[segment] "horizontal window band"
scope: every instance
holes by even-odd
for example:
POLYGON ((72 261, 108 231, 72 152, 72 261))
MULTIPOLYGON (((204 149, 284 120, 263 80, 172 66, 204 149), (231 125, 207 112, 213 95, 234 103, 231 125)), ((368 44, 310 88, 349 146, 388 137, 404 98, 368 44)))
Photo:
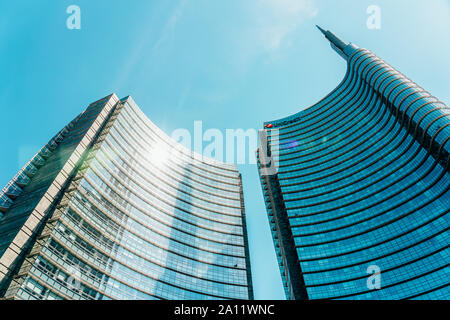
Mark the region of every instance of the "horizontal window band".
POLYGON ((426 222, 411 229, 405 232, 398 234, 397 234, 391 238, 377 243, 369 246, 361 247, 360 248, 345 252, 342 252, 338 254, 335 254, 327 256, 317 257, 305 259, 303 258, 300 259, 300 262, 302 262, 317 261, 327 259, 344 256, 350 254, 377 247, 377 246, 388 243, 392 241, 419 229, 446 215, 450 210, 447 210, 442 213, 426 222))
MULTIPOLYGON (((123 213, 128 217, 131 217, 127 214, 126 214, 124 210, 122 210, 116 206, 113 205, 114 207, 123 213)), ((220 231, 216 231, 213 229, 207 229, 203 227, 195 225, 192 225, 198 228, 201 228, 212 231, 218 232, 220 231)), ((210 251, 213 253, 225 255, 230 256, 234 256, 232 255, 231 255, 220 253, 210 251)), ((147 216, 153 219, 154 219, 151 214, 147 214, 143 213, 147 216)), ((132 218, 136 223, 140 223, 142 222, 138 222, 136 219, 132 218)), ((92 203, 92 200, 89 198, 87 198, 88 201, 92 203)), ((234 245, 237 247, 242 247, 242 245, 234 245)), ((104 214, 105 212, 106 211, 101 209, 101 210, 104 214)), ((192 247, 192 245, 186 244, 185 245, 192 247)), ((94 204, 97 208, 98 208, 98 204, 94 204)), ((242 258, 241 256, 237 256, 235 257, 242 258)), ((109 201, 104 195, 103 197, 109 201)), ((237 236, 243 236, 239 234, 238 234, 237 236)), ((206 249, 202 249, 198 248, 200 250, 204 250, 206 249)), ((161 236, 165 237, 162 233, 161 236)), ((154 231, 159 234, 161 233, 156 232, 156 230, 154 231)), ((226 235, 228 234, 226 233, 222 233, 226 235)), ((177 239, 171 239, 175 241, 177 239)), ((83 195, 86 196, 85 192, 83 195)), ((235 234, 229 234, 232 235, 237 235, 235 234)), ((157 221, 158 222, 159 221, 155 219, 155 221, 157 221)), ((167 223, 166 226, 168 226, 167 223)))
MULTIPOLYGON (((421 244, 434 238, 450 230, 450 226, 426 238, 414 243, 402 248, 385 254, 380 256, 373 257, 369 259, 351 264, 342 266, 324 269, 318 270, 304 271, 303 274, 310 274, 319 273, 338 270, 352 267, 360 265, 364 265, 370 262, 378 260, 398 253, 409 249, 417 245, 421 244)), ((300 264, 302 261, 304 260, 300 260, 300 264)))
MULTIPOLYGON (((144 238, 141 234, 135 232, 127 227, 121 227, 126 230, 143 241, 149 244, 171 253, 179 256, 183 258, 189 259, 197 262, 220 267, 227 268, 233 268, 232 266, 217 264, 212 263, 198 259, 194 259, 189 256, 171 250, 151 241, 152 240, 148 238, 144 238)), ((169 241, 173 241, 185 246, 214 255, 221 255, 226 256, 232 258, 245 259, 245 256, 239 256, 231 255, 224 253, 220 253, 203 248, 197 247, 192 244, 184 242, 178 239, 174 238, 167 237, 166 235, 162 234, 155 230, 149 228, 149 230, 165 238, 169 241)), ((86 221, 88 225, 100 232, 102 235, 106 237, 105 233, 94 226, 85 219, 85 214, 80 212, 77 207, 69 203, 69 207, 73 210, 86 221)), ((243 245, 234 245, 237 247, 243 247, 243 245)), ((108 237, 111 241, 116 242, 109 237, 108 237)), ((240 269, 239 267, 234 269, 240 269)))
MULTIPOLYGON (((426 258, 430 257, 439 253, 449 248, 449 245, 448 245, 432 252, 409 261, 396 266, 385 269, 382 270, 382 274, 401 268, 413 263, 418 262, 426 258)), ((336 281, 324 283, 306 285, 306 287, 317 287, 326 286, 343 283, 350 282, 367 278, 368 277, 367 273, 362 276, 356 277, 343 280, 336 281)))
POLYGON ((414 299, 419 297, 433 292, 436 291, 443 289, 450 285, 450 283, 447 283, 443 285, 437 287, 418 294, 412 295, 414 296, 409 296, 406 298, 403 299, 405 300, 414 299))

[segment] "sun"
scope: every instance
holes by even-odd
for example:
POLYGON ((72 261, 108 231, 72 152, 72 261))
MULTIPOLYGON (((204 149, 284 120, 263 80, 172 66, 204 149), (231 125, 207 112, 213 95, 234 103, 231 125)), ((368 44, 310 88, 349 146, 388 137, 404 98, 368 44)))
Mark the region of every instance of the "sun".
POLYGON ((169 157, 169 150, 159 142, 156 142, 147 152, 147 157, 150 162, 154 165, 159 167, 164 166, 164 165, 167 161, 169 157))

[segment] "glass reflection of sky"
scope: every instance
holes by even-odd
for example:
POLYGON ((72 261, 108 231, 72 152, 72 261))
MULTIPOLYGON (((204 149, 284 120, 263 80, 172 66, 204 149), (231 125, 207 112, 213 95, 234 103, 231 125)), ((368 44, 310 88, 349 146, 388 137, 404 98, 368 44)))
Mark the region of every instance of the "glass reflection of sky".
POLYGON ((297 140, 290 140, 292 141, 288 141, 288 142, 283 144, 283 149, 291 149, 295 148, 299 146, 299 144, 297 140))

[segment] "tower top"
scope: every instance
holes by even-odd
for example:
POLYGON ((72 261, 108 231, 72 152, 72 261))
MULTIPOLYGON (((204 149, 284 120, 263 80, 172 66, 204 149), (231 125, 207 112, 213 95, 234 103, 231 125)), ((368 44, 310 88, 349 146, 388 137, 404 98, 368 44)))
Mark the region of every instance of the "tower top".
POLYGON ((342 55, 346 56, 345 52, 344 54, 344 49, 348 44, 346 43, 330 31, 327 30, 327 31, 320 27, 321 26, 316 25, 316 26, 321 32, 330 42, 330 43, 334 50, 338 52, 342 57, 342 55))
POLYGON ((317 28, 325 35, 326 35, 326 31, 323 29, 318 25, 316 25, 317 28))

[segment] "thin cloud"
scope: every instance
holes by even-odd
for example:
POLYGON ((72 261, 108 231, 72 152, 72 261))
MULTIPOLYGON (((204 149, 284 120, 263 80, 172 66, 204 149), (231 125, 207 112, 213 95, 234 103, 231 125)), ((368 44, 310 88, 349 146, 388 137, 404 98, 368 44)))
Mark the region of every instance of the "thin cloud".
POLYGON ((245 73, 252 64, 260 57, 264 57, 269 61, 277 58, 283 47, 289 47, 292 42, 290 38, 303 23, 316 17, 319 11, 316 0, 259 0, 255 1, 245 1, 242 8, 244 13, 244 20, 239 23, 238 27, 230 55, 230 61, 240 73, 245 73))
POLYGON ((178 21, 182 15, 183 14, 183 10, 187 2, 187 0, 181 0, 178 4, 169 18, 164 28, 160 37, 156 43, 153 47, 153 50, 157 50, 160 46, 161 44, 165 42, 171 37, 172 37, 178 21))
POLYGON ((256 18, 256 23, 255 23, 257 35, 256 38, 260 41, 259 45, 264 49, 270 51, 277 50, 282 44, 289 34, 293 32, 304 20, 314 18, 318 13, 318 9, 315 0, 259 0, 255 5, 253 13, 256 18))
MULTIPOLYGON (((158 50, 163 44, 168 42, 172 38, 179 20, 183 14, 183 11, 188 1, 189 0, 180 0, 168 18, 159 35, 156 39, 144 32, 142 38, 137 44, 131 55, 122 68, 120 75, 115 84, 115 88, 119 88, 128 81, 136 67, 144 58, 151 61, 158 50)), ((153 23, 151 20, 148 24, 148 30, 153 23)))

